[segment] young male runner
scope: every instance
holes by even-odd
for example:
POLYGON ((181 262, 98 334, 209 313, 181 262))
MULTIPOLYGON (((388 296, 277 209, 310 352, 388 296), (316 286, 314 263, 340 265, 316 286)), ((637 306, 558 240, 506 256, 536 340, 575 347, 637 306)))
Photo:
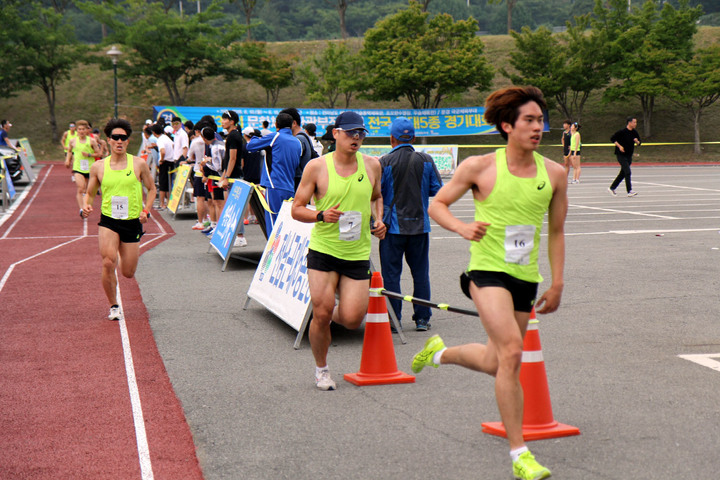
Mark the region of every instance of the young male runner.
POLYGON ((66 155, 65 164, 66 168, 71 168, 74 176, 76 188, 76 200, 78 205, 80 217, 83 218, 83 198, 87 189, 87 183, 91 166, 95 163, 95 156, 100 154, 101 150, 98 143, 93 137, 89 135, 90 131, 88 122, 84 120, 78 120, 76 130, 77 135, 68 142, 68 147, 66 155))
POLYGON ((90 169, 90 178, 87 194, 84 198, 83 215, 87 218, 93 210, 93 201, 100 186, 102 191, 101 219, 99 223, 99 246, 102 259, 102 284, 110 305, 109 320, 119 320, 124 316, 117 302, 116 287, 117 283, 116 270, 117 266, 124 277, 131 278, 135 275, 139 257, 139 242, 143 232, 142 224, 146 223, 150 215, 149 211, 155 198, 156 190, 147 163, 140 158, 127 153, 127 149, 132 129, 128 121, 116 118, 109 121, 104 130, 110 146, 110 155, 101 161, 94 163, 90 169), (147 191, 145 204, 143 204, 143 185, 147 191))
POLYGON ((386 228, 383 222, 383 207, 380 186, 382 172, 378 159, 357 153, 367 133, 362 117, 355 112, 343 112, 336 119, 333 134, 337 142, 337 150, 331 154, 313 159, 306 166, 292 206, 292 218, 305 223, 316 223, 312 230, 307 258, 308 278, 313 311, 313 318, 309 328, 309 338, 316 365, 315 380, 319 390, 334 390, 337 384, 331 379, 327 363, 327 355, 331 340, 330 322, 334 322, 353 330, 360 325, 367 311, 369 295, 371 233, 381 239, 385 236, 386 228), (316 211, 306 208, 312 197, 315 198, 316 211), (337 308, 335 304, 336 291, 339 295, 337 308))
POLYGON ((426 366, 437 367, 441 364, 454 364, 495 376, 496 399, 509 442, 515 478, 526 480, 548 478, 551 472, 536 461, 525 445, 522 432, 523 406, 523 392, 519 379, 524 337, 541 278, 538 266, 538 253, 544 213, 548 212, 548 249, 552 279, 551 287, 538 299, 539 313, 550 313, 558 308, 562 296, 565 246, 564 237, 564 224, 567 208, 567 182, 563 166, 536 153, 542 137, 545 102, 541 91, 534 87, 512 87, 495 92, 488 97, 485 108, 485 120, 496 128, 507 141, 507 147, 486 155, 469 157, 460 164, 451 180, 438 192, 429 209, 429 214, 438 224, 472 242, 470 263, 461 281, 463 292, 472 298, 489 339, 486 345, 475 343, 446 348, 440 336, 431 337, 413 360, 412 369, 416 374, 426 366), (466 223, 451 214, 449 207, 469 190, 473 193, 475 208, 475 221, 466 223))

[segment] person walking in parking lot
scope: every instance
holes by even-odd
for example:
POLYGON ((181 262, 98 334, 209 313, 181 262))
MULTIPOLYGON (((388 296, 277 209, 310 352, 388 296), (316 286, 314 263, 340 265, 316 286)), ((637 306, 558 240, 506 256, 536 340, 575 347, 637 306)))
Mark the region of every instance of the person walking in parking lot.
POLYGON ((636 129, 637 125, 637 120, 635 116, 631 116, 626 118, 626 127, 614 133, 610 140, 615 144, 615 153, 617 160, 621 167, 620 171, 608 190, 613 196, 617 195, 615 190, 624 179, 628 197, 633 197, 638 194, 632 190, 631 177, 631 165, 635 146, 641 144, 640 137, 636 129))

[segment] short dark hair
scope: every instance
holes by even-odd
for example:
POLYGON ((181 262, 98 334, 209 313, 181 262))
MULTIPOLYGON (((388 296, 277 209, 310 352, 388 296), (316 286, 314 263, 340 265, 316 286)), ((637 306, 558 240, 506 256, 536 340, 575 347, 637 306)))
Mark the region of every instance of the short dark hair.
POLYGON ((572 125, 573 122, 569 119, 566 118, 563 122, 563 125, 567 124, 568 125, 572 125))
POLYGON ((487 123, 494 125, 503 138, 507 141, 508 135, 501 127, 501 123, 507 123, 514 126, 519 116, 519 108, 524 105, 530 102, 536 102, 543 111, 547 110, 547 105, 545 101, 541 90, 536 87, 530 86, 524 87, 509 87, 495 91, 486 99, 484 117, 487 123))
POLYGON ((103 130, 106 136, 109 137, 114 129, 118 128, 123 129, 129 137, 132 133, 132 128, 130 122, 124 119, 112 118, 106 125, 103 130))
POLYGON ((291 115, 287 113, 279 113, 276 118, 276 128, 279 130, 283 128, 292 128, 293 119, 291 115))
POLYGON ((182 123, 182 119, 178 116, 173 116, 171 122, 171 123, 180 122, 182 123))
POLYGON ((144 127, 143 132, 147 134, 149 136, 153 134, 153 131, 152 126, 148 125, 144 127))
POLYGON ((626 125, 630 123, 632 120, 636 120, 638 118, 635 116, 630 116, 626 117, 626 125))
POLYGON ((214 140, 215 138, 215 130, 208 126, 207 126, 202 129, 201 134, 203 138, 209 141, 214 140))
POLYGON ((292 118, 297 124, 299 126, 301 126, 302 122, 301 121, 301 117, 298 110, 295 108, 286 108, 280 111, 280 113, 284 113, 289 114, 292 118))
POLYGON ((3 118, 0 122, 0 126, 4 127, 8 122, 9 124, 8 120, 4 119, 3 118))
POLYGON ((269 124, 270 123, 266 120, 263 120, 262 123, 263 128, 268 128, 269 124))
POLYGON ((163 132, 163 126, 158 123, 156 123, 150 127, 152 132, 157 135, 161 135, 163 132))

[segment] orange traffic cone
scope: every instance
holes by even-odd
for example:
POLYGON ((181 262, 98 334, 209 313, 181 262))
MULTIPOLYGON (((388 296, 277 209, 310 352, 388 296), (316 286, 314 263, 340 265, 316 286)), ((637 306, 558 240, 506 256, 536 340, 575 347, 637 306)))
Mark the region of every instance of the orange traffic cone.
MULTIPOLYGON (((538 329, 538 322, 533 308, 524 341, 520 381, 524 391, 523 436, 525 440, 537 440, 576 435, 580 434, 579 428, 554 421, 538 329)), ((482 424, 483 432, 499 436, 506 437, 506 431, 502 422, 487 422, 482 424)))
MULTIPOLYGON (((398 370, 396 360, 388 316, 386 301, 382 294, 374 292, 370 292, 360 369, 357 373, 344 375, 345 380, 359 386, 404 383, 415 383, 415 377, 398 370)), ((383 288, 382 275, 378 272, 374 272, 371 281, 371 289, 383 288)))

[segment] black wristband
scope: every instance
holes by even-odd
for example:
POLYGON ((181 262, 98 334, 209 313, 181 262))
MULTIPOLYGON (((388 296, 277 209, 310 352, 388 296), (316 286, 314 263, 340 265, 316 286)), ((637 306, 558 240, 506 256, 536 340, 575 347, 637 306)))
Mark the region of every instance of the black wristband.
POLYGON ((319 211, 316 216, 316 220, 319 222, 323 222, 324 220, 324 211, 319 211))

